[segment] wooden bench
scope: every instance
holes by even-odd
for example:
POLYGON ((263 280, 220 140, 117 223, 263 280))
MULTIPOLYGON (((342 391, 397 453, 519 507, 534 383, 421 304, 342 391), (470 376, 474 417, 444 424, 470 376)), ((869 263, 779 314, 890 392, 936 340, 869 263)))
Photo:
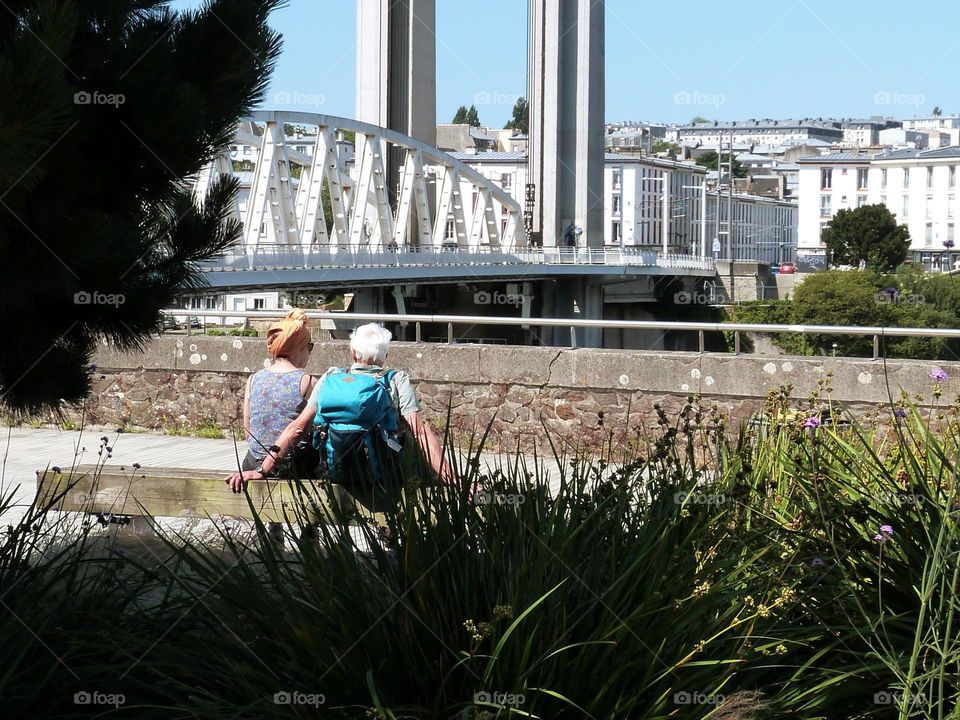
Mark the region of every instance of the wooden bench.
POLYGON ((248 481, 246 493, 234 494, 223 480, 227 472, 189 469, 81 465, 64 472, 57 468, 37 471, 38 505, 52 510, 96 514, 102 516, 196 518, 232 517, 253 520, 255 514, 263 523, 296 521, 299 507, 306 523, 331 523, 340 518, 353 525, 370 522, 386 526, 386 517, 382 510, 388 501, 381 493, 353 494, 342 486, 307 480, 298 483, 280 479, 248 481))

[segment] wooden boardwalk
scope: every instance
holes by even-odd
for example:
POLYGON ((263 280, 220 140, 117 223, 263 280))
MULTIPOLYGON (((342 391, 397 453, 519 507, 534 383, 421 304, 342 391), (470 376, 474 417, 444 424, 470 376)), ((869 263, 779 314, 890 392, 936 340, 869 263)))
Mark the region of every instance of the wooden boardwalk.
MULTIPOLYGON (((15 428, 0 426, 0 495, 6 496, 15 490, 14 505, 0 516, 0 527, 17 523, 36 494, 36 470, 56 465, 65 471, 74 465, 89 465, 105 460, 112 469, 128 468, 137 463, 144 467, 172 467, 221 471, 225 474, 236 469, 246 450, 245 445, 228 439, 210 439, 143 433, 122 433, 100 430, 68 431, 52 429, 15 428), (112 457, 106 460, 106 451, 100 456, 102 435, 107 437, 112 457)), ((558 482, 556 463, 552 460, 545 465, 550 469, 551 485, 558 482)), ((492 466, 498 464, 498 455, 485 453, 481 457, 484 462, 492 466)))

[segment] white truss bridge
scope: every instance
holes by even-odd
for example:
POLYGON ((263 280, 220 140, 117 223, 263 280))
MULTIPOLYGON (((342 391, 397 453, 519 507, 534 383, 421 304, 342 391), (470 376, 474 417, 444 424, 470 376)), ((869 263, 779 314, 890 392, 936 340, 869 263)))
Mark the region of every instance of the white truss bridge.
POLYGON ((647 249, 561 248, 533 248, 527 240, 521 205, 495 181, 444 152, 396 132, 351 119, 311 113, 266 111, 254 113, 239 129, 235 144, 257 148, 252 171, 238 169, 227 151, 201 172, 195 190, 201 197, 216 174, 239 174, 244 181, 236 212, 243 225, 243 243, 222 256, 199 264, 213 288, 317 284, 392 284, 403 281, 531 278, 561 275, 714 275, 713 259, 689 255, 662 255, 647 249), (352 154, 337 138, 354 138, 352 154), (289 124, 302 132, 294 139, 284 131, 289 124), (391 167, 394 171, 396 194, 389 192, 391 167), (324 200, 330 209, 325 217, 324 200))

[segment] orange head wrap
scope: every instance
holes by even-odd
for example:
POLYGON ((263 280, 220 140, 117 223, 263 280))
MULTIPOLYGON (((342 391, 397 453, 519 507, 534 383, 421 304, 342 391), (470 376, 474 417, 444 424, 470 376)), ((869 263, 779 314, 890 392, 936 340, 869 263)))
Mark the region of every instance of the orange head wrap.
POLYGON ((267 344, 270 355, 274 357, 284 356, 289 357, 307 345, 310 340, 310 334, 305 313, 299 309, 294 309, 289 312, 286 318, 271 325, 267 332, 267 344))

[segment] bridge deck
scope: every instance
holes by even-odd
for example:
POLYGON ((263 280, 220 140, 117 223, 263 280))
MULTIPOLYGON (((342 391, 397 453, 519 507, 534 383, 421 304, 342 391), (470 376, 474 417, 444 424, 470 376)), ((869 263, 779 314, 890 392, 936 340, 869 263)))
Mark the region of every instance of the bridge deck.
POLYGON ((430 250, 393 252, 372 250, 308 251, 268 246, 249 253, 237 251, 199 264, 211 287, 263 287, 314 284, 388 284, 419 281, 448 282, 485 280, 496 281, 523 279, 528 280, 564 276, 609 276, 615 278, 651 275, 687 275, 710 278, 715 275, 714 259, 687 255, 664 255, 649 251, 609 249, 566 248, 508 252, 461 250, 452 251, 430 250))

